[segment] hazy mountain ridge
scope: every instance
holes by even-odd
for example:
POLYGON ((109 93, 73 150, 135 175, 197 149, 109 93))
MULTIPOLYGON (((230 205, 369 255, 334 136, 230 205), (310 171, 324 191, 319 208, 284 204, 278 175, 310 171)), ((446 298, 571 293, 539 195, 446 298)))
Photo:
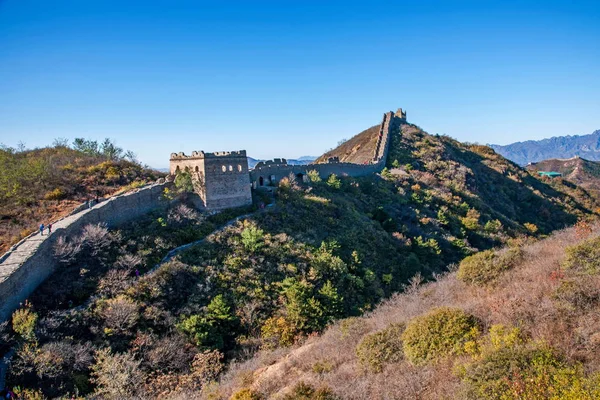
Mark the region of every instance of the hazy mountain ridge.
POLYGON ((513 143, 508 145, 500 145, 490 144, 489 146, 497 152, 507 158, 521 165, 525 165, 531 162, 536 162, 549 159, 567 159, 577 156, 590 160, 596 161, 600 160, 600 130, 597 130, 588 135, 559 136, 540 140, 531 140, 513 143))
MULTIPOLYGON (((303 156, 296 159, 286 159, 287 163, 291 165, 306 165, 311 164, 315 159, 316 161, 317 157, 309 156, 303 156)), ((248 157, 248 167, 251 169, 255 167, 259 162, 263 162, 268 160, 259 159, 255 159, 251 157, 248 157)))

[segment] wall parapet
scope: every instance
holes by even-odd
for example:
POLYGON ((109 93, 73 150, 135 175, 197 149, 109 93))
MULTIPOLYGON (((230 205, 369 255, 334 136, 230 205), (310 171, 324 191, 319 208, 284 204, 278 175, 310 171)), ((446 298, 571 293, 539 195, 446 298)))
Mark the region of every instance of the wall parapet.
POLYGON ((136 218, 152 210, 168 204, 162 197, 163 189, 172 184, 161 179, 161 182, 137 189, 108 199, 82 211, 63 218, 53 223, 53 234, 41 236, 39 232, 32 234, 15 245, 6 253, 0 257, 0 322, 9 318, 12 313, 43 281, 49 277, 56 267, 57 263, 53 253, 54 245, 59 236, 70 236, 78 233, 86 224, 105 223, 109 226, 115 226, 136 218))
POLYGON ((171 153, 170 160, 177 160, 200 159, 222 157, 247 157, 246 150, 240 150, 238 151, 220 151, 211 153, 202 151, 193 151, 190 156, 187 155, 183 152, 175 153, 171 153))

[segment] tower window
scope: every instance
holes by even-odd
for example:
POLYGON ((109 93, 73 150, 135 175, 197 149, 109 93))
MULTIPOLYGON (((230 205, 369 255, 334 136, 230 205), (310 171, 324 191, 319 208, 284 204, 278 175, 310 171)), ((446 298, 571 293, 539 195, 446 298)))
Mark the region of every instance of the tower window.
POLYGON ((224 164, 222 167, 222 171, 225 172, 226 172, 226 167, 224 164))

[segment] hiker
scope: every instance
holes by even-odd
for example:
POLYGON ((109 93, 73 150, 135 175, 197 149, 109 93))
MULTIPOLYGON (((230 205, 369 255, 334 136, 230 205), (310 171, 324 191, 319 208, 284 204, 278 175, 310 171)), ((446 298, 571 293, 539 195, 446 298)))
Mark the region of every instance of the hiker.
POLYGON ((137 278, 139 278, 140 277, 140 273, 138 269, 136 269, 135 272, 137 278))
POLYGON ((0 399, 4 400, 5 399, 17 399, 17 398, 16 394, 12 391, 8 389, 4 389, 0 391, 0 399))
POLYGON ((42 235, 43 237, 44 225, 43 223, 41 224, 39 230, 40 228, 40 235, 42 235))
POLYGON ((52 223, 49 223, 47 227, 48 229, 48 233, 49 235, 52 231, 52 223))

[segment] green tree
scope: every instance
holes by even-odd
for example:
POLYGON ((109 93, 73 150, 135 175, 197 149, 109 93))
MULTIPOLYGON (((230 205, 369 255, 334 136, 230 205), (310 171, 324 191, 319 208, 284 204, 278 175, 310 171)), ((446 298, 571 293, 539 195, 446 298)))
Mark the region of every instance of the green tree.
POLYGON ((311 183, 318 183, 322 181, 318 171, 316 170, 311 170, 307 172, 308 177, 311 183))
POLYGON ((327 324, 334 320, 339 318, 343 316, 344 311, 343 302, 343 297, 339 294, 337 289, 333 285, 330 281, 327 281, 319 291, 319 302, 324 306, 323 320, 324 324, 327 324))
POLYGON ((331 174, 328 179, 327 181, 327 185, 332 188, 337 190, 341 188, 341 180, 335 174, 331 174))
POLYGON ((241 234, 241 241, 247 251, 253 253, 260 249, 264 245, 263 240, 264 235, 264 231, 254 225, 245 227, 241 234))
POLYGON ((285 308, 288 319, 293 323, 298 330, 308 333, 321 330, 325 326, 327 318, 324 312, 323 305, 313 296, 314 287, 306 281, 298 281, 292 278, 289 278, 284 281, 284 288, 283 292, 285 300, 285 308))
POLYGON ((227 302, 223 295, 219 294, 213 298, 206 308, 206 313, 203 315, 194 314, 182 319, 177 328, 188 336, 198 346, 204 348, 215 348, 220 350, 226 348, 231 338, 235 335, 237 328, 238 320, 232 312, 231 307, 227 302))
POLYGON ((75 138, 73 144, 73 148, 76 150, 86 154, 96 156, 100 154, 99 146, 97 141, 87 140, 83 138, 75 138))
POLYGON ((194 192, 194 188, 190 172, 186 170, 187 171, 179 172, 176 176, 174 182, 177 189, 178 193, 189 193, 194 192))

